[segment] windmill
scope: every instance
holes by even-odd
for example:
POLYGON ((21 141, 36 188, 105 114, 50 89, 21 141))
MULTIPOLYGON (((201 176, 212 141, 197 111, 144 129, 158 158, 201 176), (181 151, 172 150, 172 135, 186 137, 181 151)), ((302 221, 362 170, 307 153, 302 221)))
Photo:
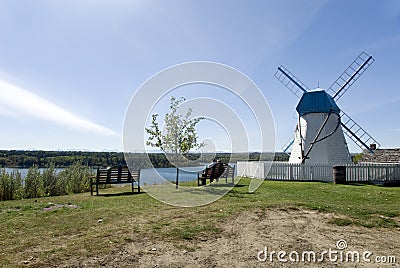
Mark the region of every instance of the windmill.
POLYGON ((336 103, 350 87, 364 72, 374 61, 373 57, 363 52, 362 52, 327 90, 318 88, 311 90, 295 76, 283 66, 278 67, 275 77, 293 93, 300 99, 296 108, 298 115, 298 123, 295 130, 295 137, 285 148, 285 152, 292 146, 289 163, 316 163, 338 165, 352 162, 344 135, 345 134, 362 149, 366 149, 371 153, 381 145, 359 125, 338 107, 336 103))

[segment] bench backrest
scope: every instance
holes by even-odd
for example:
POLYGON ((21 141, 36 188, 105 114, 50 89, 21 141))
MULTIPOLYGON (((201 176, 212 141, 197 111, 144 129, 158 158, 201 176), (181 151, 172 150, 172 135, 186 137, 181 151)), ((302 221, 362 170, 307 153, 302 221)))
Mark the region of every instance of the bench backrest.
POLYGON ((226 167, 225 166, 223 163, 216 163, 213 167, 207 168, 206 167, 205 173, 205 177, 207 178, 211 178, 215 179, 220 177, 224 172, 226 167))
POLYGON ((115 167, 111 167, 104 169, 97 168, 96 182, 99 183, 111 183, 109 184, 118 183, 130 183, 133 181, 138 181, 140 175, 139 171, 134 171, 133 175, 127 166, 113 166, 115 167))
POLYGON ((223 174, 221 176, 225 178, 233 178, 235 174, 234 175, 235 169, 235 165, 231 166, 229 164, 225 164, 226 166, 225 170, 223 174))

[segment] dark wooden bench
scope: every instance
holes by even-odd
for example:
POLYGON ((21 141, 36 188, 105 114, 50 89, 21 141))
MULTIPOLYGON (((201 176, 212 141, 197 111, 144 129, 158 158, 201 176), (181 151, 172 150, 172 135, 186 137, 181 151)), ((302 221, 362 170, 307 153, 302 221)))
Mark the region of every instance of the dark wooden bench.
POLYGON ((211 184, 215 179, 218 182, 220 178, 225 178, 227 184, 228 182, 228 178, 232 178, 232 183, 234 183, 234 178, 235 166, 230 166, 229 164, 223 163, 216 163, 215 165, 211 167, 207 167, 203 172, 198 174, 198 186, 202 185, 206 185, 207 179, 209 179, 211 184))
POLYGON ((98 168, 97 171, 96 176, 91 177, 90 188, 92 196, 93 194, 93 185, 97 186, 96 187, 96 194, 99 195, 99 185, 116 184, 126 184, 130 183, 132 186, 132 193, 136 189, 140 194, 140 170, 136 170, 131 173, 127 166, 113 166, 115 167, 103 168, 98 168), (136 183, 136 187, 135 186, 136 183))
POLYGON ((228 164, 226 164, 226 167, 224 173, 219 177, 221 178, 225 178, 225 182, 228 183, 228 178, 231 178, 232 182, 233 183, 234 183, 235 169, 236 166, 234 165, 232 166, 228 164))

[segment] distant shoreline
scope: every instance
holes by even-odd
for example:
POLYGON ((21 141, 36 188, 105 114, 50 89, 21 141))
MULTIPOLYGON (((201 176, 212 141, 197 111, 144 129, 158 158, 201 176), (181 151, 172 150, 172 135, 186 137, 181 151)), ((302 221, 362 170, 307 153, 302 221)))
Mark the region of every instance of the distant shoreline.
MULTIPOLYGON (((120 152, 100 152, 78 151, 43 151, 39 150, 35 151, 29 150, 0 150, 0 168, 28 168, 34 166, 41 168, 46 168, 53 164, 56 168, 62 168, 70 166, 77 163, 91 167, 103 167, 119 165, 126 165, 124 153, 120 152)), ((205 154, 199 159, 200 155, 195 153, 187 155, 190 160, 200 160, 202 162, 209 162, 215 156, 225 162, 234 162, 246 160, 254 161, 263 160, 271 160, 273 155, 275 161, 288 161, 288 155, 284 153, 264 153, 262 160, 259 152, 252 152, 248 153, 227 153, 205 154)), ((163 153, 132 153, 134 156, 134 161, 138 168, 142 168, 149 167, 148 158, 154 167, 160 168, 163 167, 173 167, 163 153)))

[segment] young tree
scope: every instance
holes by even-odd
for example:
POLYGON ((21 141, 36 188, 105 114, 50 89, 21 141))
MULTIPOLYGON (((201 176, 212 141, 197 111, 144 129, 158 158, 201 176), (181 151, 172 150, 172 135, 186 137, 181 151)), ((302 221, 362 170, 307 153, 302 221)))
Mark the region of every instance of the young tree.
POLYGON ((187 155, 191 149, 197 150, 205 145, 202 143, 198 143, 198 138, 195 127, 203 119, 202 117, 191 119, 192 111, 191 107, 187 111, 185 115, 178 113, 178 106, 186 99, 182 97, 179 100, 172 96, 170 103, 170 112, 165 115, 164 122, 165 122, 164 133, 160 130, 158 122, 157 123, 158 114, 152 114, 152 122, 150 127, 145 129, 149 136, 146 144, 149 146, 156 147, 163 151, 166 155, 171 157, 176 167, 176 188, 178 188, 179 167, 179 163, 185 160, 185 155, 187 155))

